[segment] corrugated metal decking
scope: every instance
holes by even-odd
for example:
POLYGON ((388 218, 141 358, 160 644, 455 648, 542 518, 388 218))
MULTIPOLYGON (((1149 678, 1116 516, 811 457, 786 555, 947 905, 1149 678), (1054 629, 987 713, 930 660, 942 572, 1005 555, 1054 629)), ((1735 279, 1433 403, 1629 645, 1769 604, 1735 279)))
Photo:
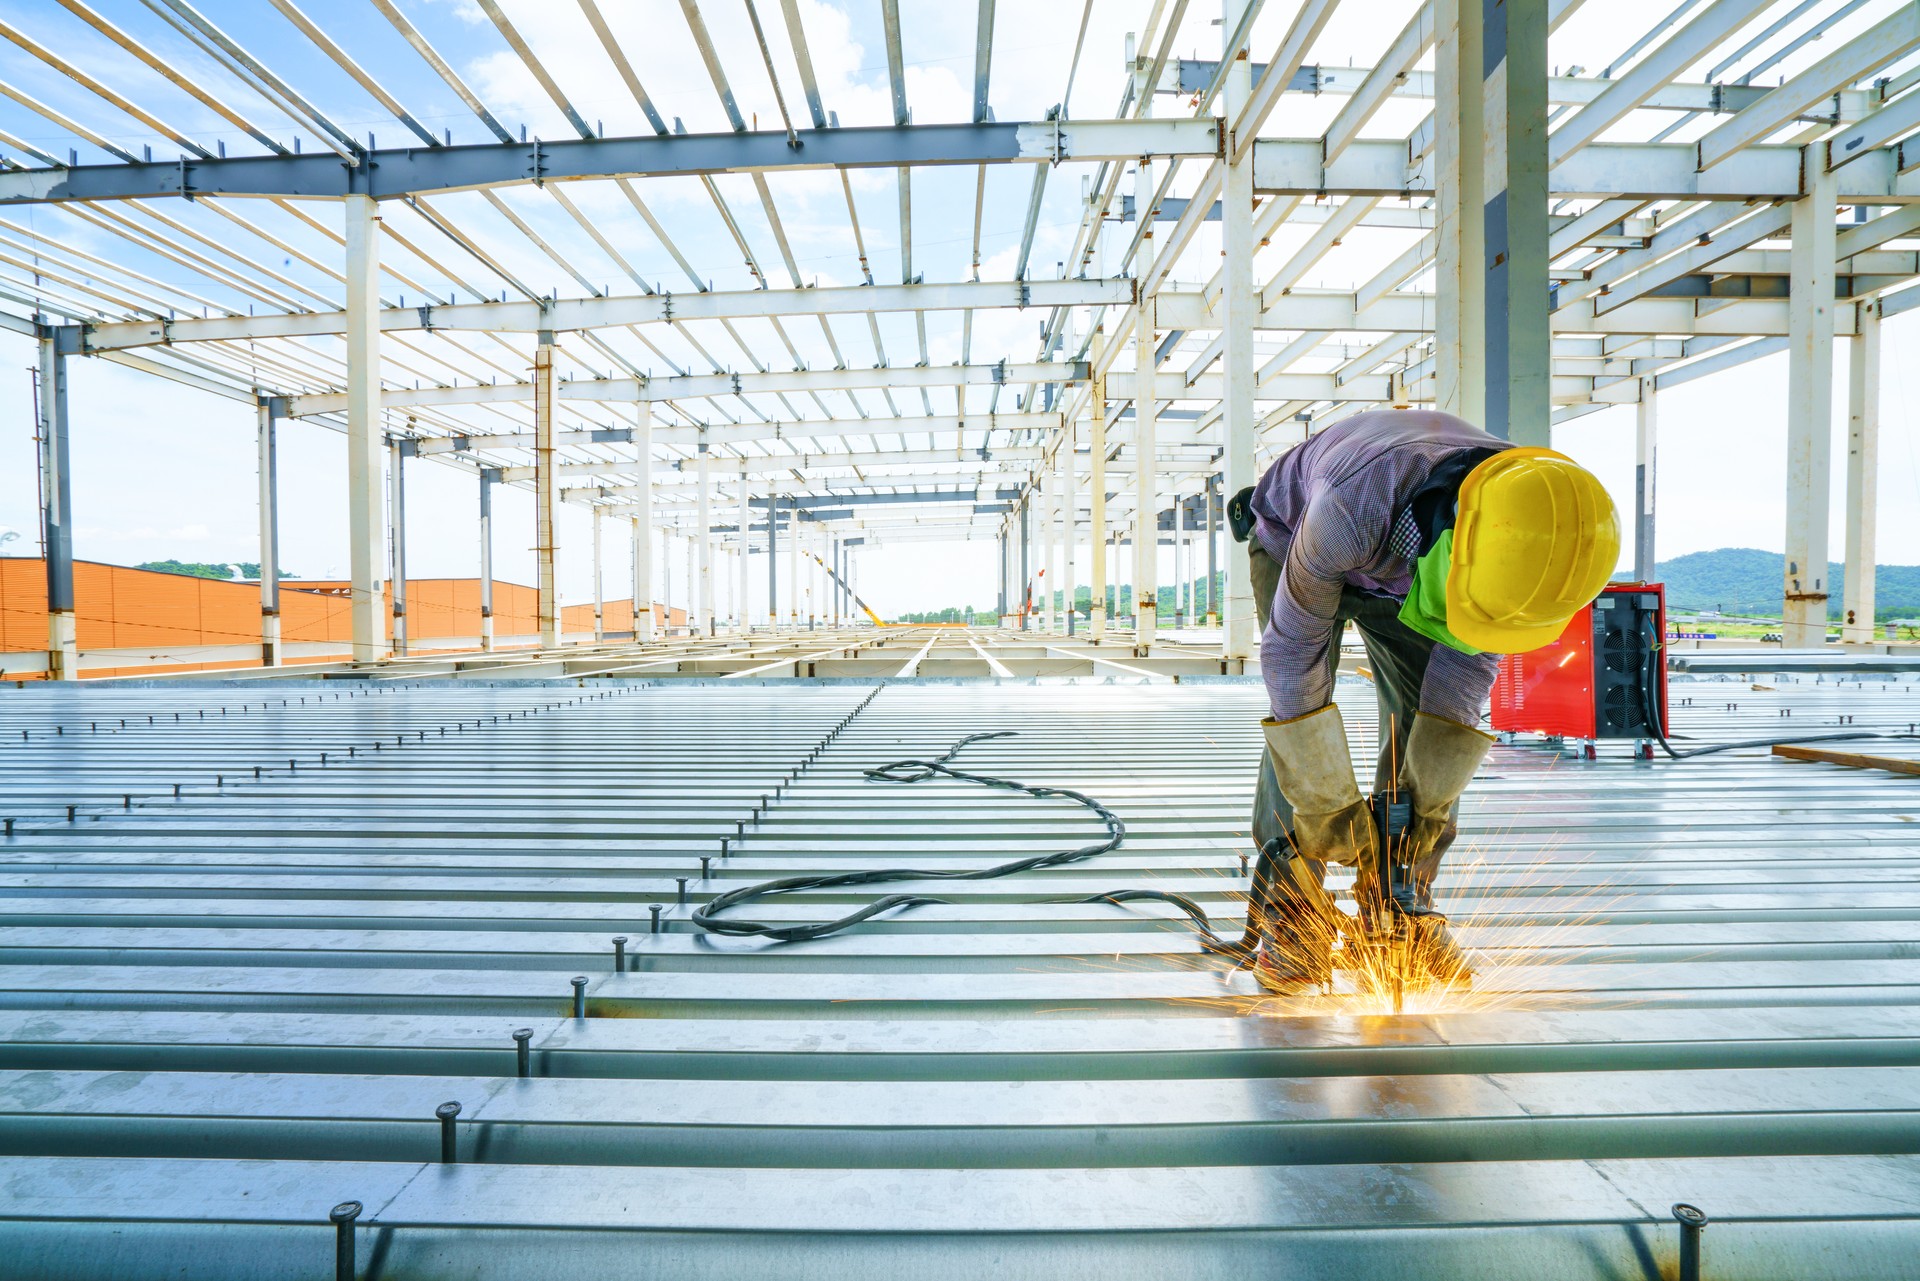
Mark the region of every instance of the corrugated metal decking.
MULTIPOLYGON (((1899 1276, 1920 1256, 1920 919, 1914 778, 1741 753, 1686 762, 1566 761, 1539 747, 1498 748, 1466 802, 1464 852, 1441 889, 1482 969, 1472 994, 1410 994, 1404 1014, 1356 993, 1275 1002, 1201 957, 1169 908, 1036 903, 1130 885, 1181 891, 1236 930, 1261 695, 1250 682, 1167 685, 881 685, 599 685, 477 684, 363 689, 310 681, 0 692, 0 994, 0 1276, 329 1276, 335 1203, 356 1199, 362 1276, 577 1276, 594 1267, 652 1275, 927 1276, 1255 1275, 1617 1277, 1673 1274, 1676 1200, 1707 1209, 1706 1276, 1899 1276), (1080 809, 943 782, 882 788, 858 773, 988 728, 1020 734, 969 748, 963 767, 1086 790, 1122 812, 1130 835, 1117 855, 1013 880, 927 885, 952 900, 817 943, 772 948, 691 933, 689 904, 752 879, 872 865, 972 865, 1079 844, 1098 831, 1080 809), (453 1099, 459 1165, 441 1166, 437 1105, 453 1099), (514 1030, 529 1029, 531 1079, 518 1079, 514 1030), (586 1019, 572 1018, 573 976, 585 977, 586 1019)), ((1676 683, 1676 729, 1711 739, 1920 721, 1915 686, 1780 680, 1767 690, 1725 680, 1676 683)), ((797 919, 837 914, 864 892, 754 911, 797 919)), ((1369 691, 1342 683, 1349 725, 1370 726, 1369 691)))

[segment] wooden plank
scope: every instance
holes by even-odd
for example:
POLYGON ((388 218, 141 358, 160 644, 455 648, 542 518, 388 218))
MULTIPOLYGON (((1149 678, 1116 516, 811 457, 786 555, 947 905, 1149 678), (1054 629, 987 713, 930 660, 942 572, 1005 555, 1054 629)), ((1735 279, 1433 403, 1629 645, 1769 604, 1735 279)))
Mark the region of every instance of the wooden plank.
POLYGON ((1779 743, 1772 748, 1772 754, 1787 759, 1831 764, 1853 768, 1876 769, 1897 774, 1920 776, 1920 760, 1881 756, 1779 743))

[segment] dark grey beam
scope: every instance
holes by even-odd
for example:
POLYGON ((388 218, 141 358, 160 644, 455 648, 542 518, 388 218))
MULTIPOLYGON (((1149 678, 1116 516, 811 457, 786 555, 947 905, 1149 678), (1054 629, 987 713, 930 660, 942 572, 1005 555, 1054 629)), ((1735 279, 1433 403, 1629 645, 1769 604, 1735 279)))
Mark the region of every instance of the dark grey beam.
POLYGON ((980 496, 977 489, 963 489, 895 494, 820 495, 748 499, 752 506, 764 509, 771 503, 782 508, 796 507, 803 512, 826 507, 847 507, 865 505, 902 505, 920 503, 975 502, 980 496))
POLYGON ((244 156, 32 169, 0 174, 0 204, 174 196, 232 195, 331 198, 360 193, 382 199, 506 184, 592 178, 711 174, 739 170, 815 167, 857 168, 1006 162, 1020 158, 1019 123, 941 124, 802 130, 791 147, 785 133, 757 132, 534 141, 364 151, 352 165, 333 152, 285 156, 244 156))

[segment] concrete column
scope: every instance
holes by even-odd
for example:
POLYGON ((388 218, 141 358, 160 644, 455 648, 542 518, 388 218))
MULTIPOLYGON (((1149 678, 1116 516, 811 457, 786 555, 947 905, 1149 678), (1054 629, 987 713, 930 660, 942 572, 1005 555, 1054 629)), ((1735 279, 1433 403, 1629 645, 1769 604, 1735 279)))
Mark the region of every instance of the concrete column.
POLYGON ((602 509, 595 505, 591 513, 592 549, 593 621, 593 639, 596 644, 603 643, 605 638, 604 613, 603 564, 602 509))
POLYGON ((652 491, 654 481, 651 467, 652 451, 652 423, 650 401, 637 401, 634 438, 640 473, 644 479, 634 499, 633 516, 633 596, 636 615, 636 640, 642 643, 653 642, 656 634, 654 613, 652 491))
MULTIPOLYGON (((1240 162, 1226 164, 1222 191, 1224 343, 1222 354, 1225 395, 1222 410, 1227 442, 1223 462, 1226 492, 1230 495, 1255 484, 1255 371, 1253 345, 1258 306, 1253 279, 1253 261, 1257 248, 1253 227, 1253 157, 1250 149, 1240 162)), ((1229 555, 1227 564, 1223 657, 1244 661, 1256 657, 1262 621, 1256 617, 1248 557, 1229 555)), ((1224 107, 1229 125, 1238 120, 1251 90, 1250 63, 1244 50, 1223 49, 1223 56, 1234 58, 1223 88, 1224 107)), ((1247 8, 1248 0, 1223 0, 1223 41, 1229 38, 1247 8)))
POLYGON ((396 437, 389 439, 388 479, 389 483, 388 522, 389 528, 393 651, 396 656, 405 656, 408 652, 408 636, 406 604, 406 552, 404 459, 412 442, 396 437))
POLYGON ((1849 430, 1845 524, 1843 642, 1868 644, 1877 638, 1875 619, 1877 532, 1877 473, 1879 428, 1881 303, 1878 298, 1857 304, 1855 334, 1849 341, 1849 430))
POLYGON ((1831 456, 1836 184, 1833 173, 1826 170, 1822 147, 1802 148, 1802 198, 1794 203, 1791 222, 1789 340, 1788 436, 1783 635, 1785 646, 1818 648, 1823 644, 1828 621, 1829 499, 1831 456))
POLYGON ((499 478, 499 469, 484 466, 479 473, 479 526, 480 548, 479 583, 480 591, 480 639, 482 652, 492 652, 495 644, 493 609, 492 510, 491 490, 499 478))
POLYGON ((557 510, 559 501, 558 478, 554 441, 555 427, 556 378, 552 333, 542 330, 536 347, 533 371, 534 411, 534 453, 538 618, 539 644, 545 648, 556 648, 561 642, 561 616, 558 604, 555 556, 557 510))
MULTIPOLYGON (((1136 653, 1146 655, 1157 638, 1157 404, 1153 392, 1153 379, 1157 370, 1156 331, 1152 321, 1152 298, 1141 298, 1135 325, 1135 459, 1136 509, 1134 527, 1134 609, 1136 653)), ((1147 229, 1142 235, 1136 263, 1136 276, 1143 278, 1152 271, 1155 248, 1152 205, 1155 195, 1153 163, 1145 157, 1135 163, 1135 209, 1147 229)), ((1143 117, 1151 116, 1154 95, 1148 81, 1150 59, 1136 57, 1132 34, 1128 35, 1127 54, 1133 70, 1135 97, 1143 117)))
POLYGON ((73 681, 79 677, 73 562, 66 357, 55 329, 43 326, 39 343, 39 419, 43 541, 46 567, 48 623, 48 679, 73 681))
POLYGON ((712 635, 715 626, 711 500, 710 453, 704 438, 698 445, 696 462, 697 574, 697 620, 695 625, 699 634, 712 635))
POLYGON ((375 200, 362 194, 345 196, 345 262, 350 604, 353 660, 374 663, 388 656, 382 569, 380 358, 378 275, 380 221, 375 200))
POLYGON ((257 405, 258 480, 259 494, 259 535, 262 666, 277 666, 281 661, 278 569, 277 560, 277 422, 280 415, 275 409, 284 410, 284 402, 263 397, 257 405))
POLYGON ((1635 477, 1634 561, 1636 581, 1647 583, 1658 581, 1655 534, 1656 528, 1657 398, 1654 377, 1650 375, 1641 378, 1636 416, 1637 436, 1637 457, 1635 477))

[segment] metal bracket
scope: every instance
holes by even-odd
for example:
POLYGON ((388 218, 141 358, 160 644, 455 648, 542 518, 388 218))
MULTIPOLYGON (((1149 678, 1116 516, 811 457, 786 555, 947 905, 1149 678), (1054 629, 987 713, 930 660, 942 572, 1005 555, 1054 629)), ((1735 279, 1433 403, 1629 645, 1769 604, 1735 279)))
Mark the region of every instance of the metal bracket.
POLYGON ((736 372, 732 372, 730 376, 734 396, 742 395, 740 375, 736 372))
POLYGON ((672 296, 669 291, 662 291, 660 295, 663 307, 662 321, 671 325, 673 319, 673 309, 672 296))
POLYGON ((1062 124, 1057 108, 1051 115, 1050 122, 1052 127, 1050 167, 1058 167, 1064 159, 1062 124))
POLYGON ((1006 362, 1004 357, 992 366, 992 383, 997 386, 1005 385, 1006 381, 1005 372, 1006 362))
POLYGON ((531 145, 531 163, 528 168, 535 186, 543 186, 546 169, 546 161, 543 143, 540 138, 535 137, 531 145))
POLYGON ((194 195, 190 177, 191 167, 184 152, 178 159, 179 189, 179 194, 189 200, 194 200, 194 195))
POLYGON ((421 328, 428 332, 433 332, 433 326, 431 318, 432 307, 430 304, 421 306, 416 309, 419 315, 421 328))
POLYGON ((1030 285, 1023 277, 1019 282, 1018 291, 1019 300, 1018 307, 1023 310, 1029 306, 1030 300, 1030 285))

